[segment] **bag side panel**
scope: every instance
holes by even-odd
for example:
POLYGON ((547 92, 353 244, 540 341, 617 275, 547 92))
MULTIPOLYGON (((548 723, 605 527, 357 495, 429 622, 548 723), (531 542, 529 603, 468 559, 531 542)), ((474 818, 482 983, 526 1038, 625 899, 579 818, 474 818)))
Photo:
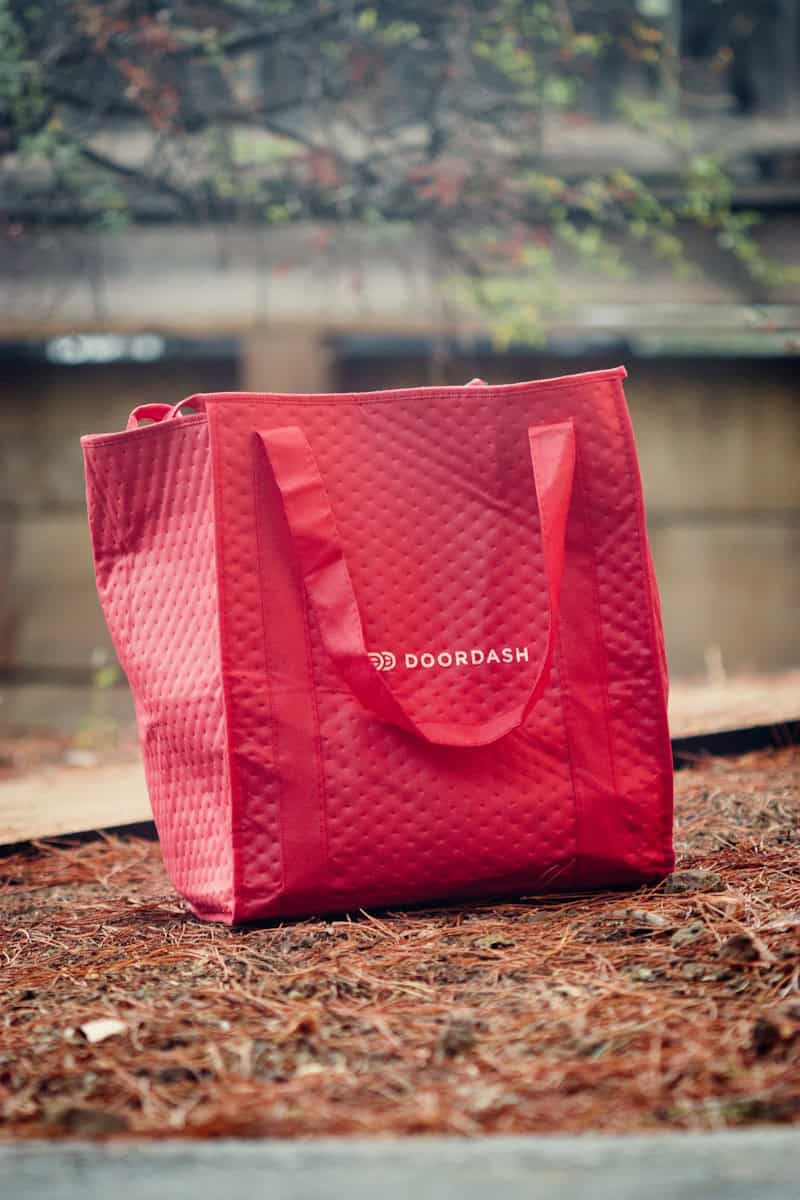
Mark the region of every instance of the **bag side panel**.
POLYGON ((168 426, 149 426, 122 434, 83 439, 87 498, 98 591, 113 643, 132 688, 150 798, 166 867, 172 883, 199 916, 222 920, 232 919, 233 867, 230 794, 220 650, 214 531, 213 480, 206 421, 185 418, 168 426))
POLYGON ((621 374, 575 388, 568 400, 578 430, 576 480, 567 538, 559 645, 565 707, 578 815, 578 878, 582 887, 631 885, 664 877, 672 868, 672 759, 666 715, 666 665, 645 526, 643 497, 633 433, 625 404, 621 374))
POLYGON ((643 492, 634 436, 621 379, 612 383, 615 419, 608 420, 604 444, 596 446, 596 477, 603 480, 606 504, 594 507, 593 541, 595 546, 599 608, 608 669, 608 702, 612 751, 618 792, 624 797, 638 845, 637 858, 642 867, 663 875, 672 870, 673 770, 667 715, 668 676, 659 602, 647 533, 643 492))

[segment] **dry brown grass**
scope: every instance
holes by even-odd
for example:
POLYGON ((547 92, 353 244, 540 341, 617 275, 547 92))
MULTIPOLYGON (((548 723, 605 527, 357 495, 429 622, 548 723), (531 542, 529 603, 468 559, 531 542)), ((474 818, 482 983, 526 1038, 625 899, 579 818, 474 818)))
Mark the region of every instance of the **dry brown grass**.
POLYGON ((4 988, 0 1032, 0 1136, 301 1136, 705 1128, 763 1121, 800 1122, 800 871, 796 834, 800 805, 800 757, 787 749, 699 765, 677 776, 677 837, 682 869, 707 873, 684 879, 688 892, 655 887, 637 893, 567 897, 232 930, 202 924, 188 916, 168 887, 155 843, 115 838, 37 848, 0 859, 0 976, 4 988), (79 1027, 99 1017, 119 1018, 126 1030, 93 1045, 79 1027))

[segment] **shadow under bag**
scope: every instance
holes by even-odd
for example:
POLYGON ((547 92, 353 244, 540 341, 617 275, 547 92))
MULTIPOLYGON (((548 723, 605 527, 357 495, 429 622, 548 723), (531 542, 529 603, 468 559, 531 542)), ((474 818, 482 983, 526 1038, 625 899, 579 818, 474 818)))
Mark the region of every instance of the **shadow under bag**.
POLYGON ((199 917, 230 922, 436 900, 636 885, 663 877, 672 869, 672 765, 666 715, 667 675, 657 590, 650 557, 634 441, 619 368, 535 382, 330 395, 206 394, 175 406, 145 405, 133 412, 127 431, 82 439, 98 591, 116 649, 133 691, 151 801, 169 877, 199 917))

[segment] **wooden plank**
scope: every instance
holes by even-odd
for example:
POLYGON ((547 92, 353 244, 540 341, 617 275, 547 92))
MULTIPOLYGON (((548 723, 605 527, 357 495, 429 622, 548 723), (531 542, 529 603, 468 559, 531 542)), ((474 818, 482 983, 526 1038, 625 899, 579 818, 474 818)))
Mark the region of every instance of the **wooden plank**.
POLYGON ((23 841, 150 821, 152 817, 142 767, 138 764, 104 765, 88 768, 54 767, 40 770, 0 783, 0 845, 8 845, 23 841))
POLYGON ((742 677, 710 683, 676 683, 672 685, 670 697, 670 731, 673 739, 765 726, 778 726, 800 721, 800 670, 773 676, 742 677))

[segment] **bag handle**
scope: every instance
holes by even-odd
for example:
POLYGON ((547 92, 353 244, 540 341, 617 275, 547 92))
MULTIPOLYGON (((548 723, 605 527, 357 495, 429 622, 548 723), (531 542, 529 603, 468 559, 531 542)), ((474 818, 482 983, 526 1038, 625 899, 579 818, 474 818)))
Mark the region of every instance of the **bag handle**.
POLYGON ((283 505, 308 596, 315 611, 323 644, 338 670, 360 702, 379 717, 436 744, 465 747, 489 745, 523 724, 547 684, 556 639, 566 526, 575 466, 575 440, 572 420, 556 424, 528 428, 534 487, 539 510, 548 598, 546 646, 527 697, 510 709, 476 724, 417 721, 384 682, 384 678, 371 661, 364 640, 363 626, 336 523, 316 459, 302 429, 296 426, 257 431, 282 498, 283 505))
POLYGON ((146 403, 133 409, 127 421, 126 430, 129 431, 138 427, 140 420, 147 419, 157 423, 161 421, 171 412, 171 405, 164 403, 146 403))
POLYGON ((146 419, 159 423, 163 421, 173 421, 181 415, 181 410, 185 407, 190 407, 195 409, 197 413, 205 412, 205 399, 201 396, 193 396, 172 405, 164 402, 145 403, 134 408, 129 417, 126 428, 129 431, 138 427, 140 421, 146 419))

